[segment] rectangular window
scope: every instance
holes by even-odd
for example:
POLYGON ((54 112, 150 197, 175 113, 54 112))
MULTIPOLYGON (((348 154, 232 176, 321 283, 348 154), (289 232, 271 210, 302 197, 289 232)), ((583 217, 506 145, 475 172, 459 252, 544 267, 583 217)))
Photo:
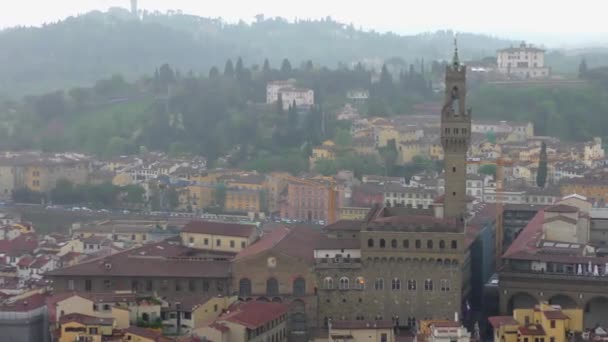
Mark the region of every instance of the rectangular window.
POLYGON ((209 281, 207 280, 203 280, 202 286, 203 292, 208 292, 209 290, 209 281))
POLYGON ((551 320, 550 322, 550 326, 552 329, 556 328, 556 322, 555 320, 551 320))
POLYGON ((196 286, 195 281, 196 280, 190 279, 188 283, 189 290, 190 292, 194 292, 196 290, 196 286))
POLYGON ((210 239, 206 238, 204 240, 204 245, 209 245, 209 240, 210 239))
POLYGON ((68 289, 73 291, 75 288, 74 280, 73 279, 69 279, 68 282, 68 289))
POLYGON ((192 317, 192 316, 191 312, 184 312, 184 316, 183 314, 184 319, 190 320, 192 317))
POLYGON ((230 248, 234 248, 235 246, 235 242, 236 241, 232 240, 230 242, 230 248))
POLYGON ((98 329, 96 328, 89 328, 89 335, 97 335, 98 333, 98 329))
POLYGON ((245 249, 244 248, 246 247, 246 243, 247 242, 243 241, 241 243, 241 248, 245 249))
POLYGON ((181 291, 182 287, 181 289, 181 284, 180 280, 175 280, 175 291, 177 292, 181 291))
POLYGON ((151 292, 149 291, 153 291, 153 281, 151 280, 147 280, 146 283, 146 291, 151 292))
POLYGON ((112 283, 111 280, 107 279, 105 279, 104 282, 104 287, 105 289, 109 289, 112 287, 112 283))
POLYGON ((218 239, 216 241, 216 246, 219 246, 217 247, 221 246, 221 241, 222 240, 218 239))
POLYGON ((92 280, 90 279, 86 279, 85 282, 85 291, 89 292, 92 291, 92 280))

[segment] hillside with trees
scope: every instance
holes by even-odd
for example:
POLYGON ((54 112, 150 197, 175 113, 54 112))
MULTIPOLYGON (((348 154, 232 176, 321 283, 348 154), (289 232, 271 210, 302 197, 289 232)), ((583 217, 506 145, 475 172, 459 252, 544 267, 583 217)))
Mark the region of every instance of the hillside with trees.
MULTIPOLYGON (((173 12, 163 13, 144 12, 139 19, 123 9, 113 9, 107 12, 93 12, 36 28, 17 27, 0 31, 0 97, 41 93, 55 89, 94 84, 97 80, 119 73, 128 80, 133 80, 162 64, 167 63, 183 72, 206 73, 213 66, 221 67, 227 59, 241 57, 249 62, 253 70, 261 69, 266 58, 275 66, 287 57, 295 68, 311 59, 318 65, 334 68, 339 64, 353 65, 359 61, 377 63, 396 56, 403 60, 404 66, 422 64, 423 59, 427 61, 449 59, 453 48, 453 32, 445 31, 409 36, 360 30, 354 26, 337 22, 331 19, 290 22, 281 18, 265 18, 261 16, 252 24, 241 23, 229 24, 219 19, 205 18, 173 12)), ((512 43, 508 41, 478 34, 459 33, 459 43, 464 58, 471 59, 492 55, 496 49, 512 43)))

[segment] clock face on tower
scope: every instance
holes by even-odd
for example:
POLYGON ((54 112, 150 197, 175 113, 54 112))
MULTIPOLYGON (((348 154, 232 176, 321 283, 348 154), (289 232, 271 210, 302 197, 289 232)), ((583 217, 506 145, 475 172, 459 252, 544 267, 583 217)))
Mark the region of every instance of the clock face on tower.
POLYGON ((267 260, 267 264, 269 268, 275 268, 277 264, 277 261, 275 257, 269 257, 267 260))

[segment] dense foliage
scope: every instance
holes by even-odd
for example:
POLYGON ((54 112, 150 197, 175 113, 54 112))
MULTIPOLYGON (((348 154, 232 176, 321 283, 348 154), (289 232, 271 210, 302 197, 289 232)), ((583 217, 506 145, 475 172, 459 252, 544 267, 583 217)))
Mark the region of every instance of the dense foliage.
MULTIPOLYGON (((289 22, 281 18, 262 18, 251 24, 228 24, 219 19, 204 18, 178 13, 145 13, 138 19, 125 10, 113 9, 106 13, 94 12, 37 28, 19 27, 0 31, 0 94, 0 99, 2 94, 31 94, 59 88, 89 84, 118 72, 128 79, 136 78, 164 62, 183 70, 206 74, 211 67, 223 65, 225 60, 238 55, 261 68, 265 58, 270 58, 270 63, 276 65, 287 57, 295 68, 310 59, 322 65, 334 67, 340 63, 349 63, 363 60, 374 61, 398 56, 413 64, 418 60, 448 59, 451 55, 453 31, 446 31, 410 36, 401 36, 390 33, 383 34, 364 31, 328 18, 322 20, 289 22)), ((481 35, 461 33, 458 41, 465 58, 479 58, 493 54, 496 49, 507 45, 511 42, 481 35)))
POLYGON ((548 135, 571 141, 583 141, 595 136, 605 137, 608 124, 608 87, 603 87, 595 83, 578 85, 534 86, 536 85, 524 86, 520 85, 516 87, 487 85, 470 92, 471 99, 470 103, 473 109, 473 114, 475 118, 518 121, 530 121, 534 123, 536 135, 548 135))

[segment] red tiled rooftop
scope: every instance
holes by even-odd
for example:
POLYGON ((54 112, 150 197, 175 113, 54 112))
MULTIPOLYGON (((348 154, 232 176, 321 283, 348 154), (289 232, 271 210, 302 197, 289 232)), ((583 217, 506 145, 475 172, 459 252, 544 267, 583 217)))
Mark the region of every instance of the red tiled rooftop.
POLYGON ((344 329, 348 330, 363 329, 390 329, 394 327, 394 323, 390 320, 377 320, 372 321, 350 320, 335 320, 331 322, 332 326, 332 329, 344 329))
POLYGON ((28 256, 25 256, 21 258, 17 264, 17 266, 22 267, 28 267, 32 264, 34 260, 32 257, 28 256))
POLYGON ((280 303, 276 303, 256 301, 250 301, 243 303, 239 303, 232 305, 229 309, 230 313, 219 319, 221 321, 227 321, 245 326, 250 329, 255 329, 287 313, 289 309, 288 305, 280 303))
POLYGON ((521 335, 534 336, 540 336, 545 335, 545 332, 542 326, 538 324, 533 324, 524 327, 520 327, 519 326, 518 331, 521 335))
POLYGON ((271 249, 279 253, 296 257, 310 261, 314 260, 314 250, 318 242, 324 236, 320 231, 307 227, 295 227, 290 229, 285 227, 279 227, 242 251, 235 257, 235 260, 246 258, 271 249))
POLYGON ((38 242, 36 234, 21 234, 21 235, 12 240, 0 240, 0 252, 5 254, 10 255, 20 256, 24 254, 31 253, 38 247, 38 242))
POLYGON ((493 316, 488 318, 488 320, 494 329, 497 329, 505 325, 519 325, 519 323, 511 316, 493 316))
POLYGON ((82 314, 78 313, 70 313, 72 314, 63 315, 59 320, 61 324, 72 322, 76 322, 85 325, 113 325, 115 319, 111 318, 101 318, 82 314))
POLYGON ((256 226, 252 225, 233 223, 216 222, 206 221, 190 221, 182 230, 182 232, 214 235, 235 236, 248 238, 255 232, 256 226))
POLYGON ((542 236, 542 225, 544 221, 544 210, 539 210, 536 214, 521 232, 503 255, 503 258, 507 258, 521 252, 529 253, 533 253, 537 250, 536 243, 542 236))
POLYGON ((152 244, 84 262, 76 265, 48 272, 45 274, 51 276, 69 276, 73 275, 86 276, 126 276, 149 277, 199 277, 203 276, 213 278, 227 278, 229 274, 229 261, 217 260, 199 260, 190 257, 185 253, 190 249, 177 245, 172 245, 165 241, 157 244, 152 244))
POLYGON ((0 312, 26 312, 34 310, 40 308, 45 305, 45 296, 37 293, 31 296, 24 298, 18 300, 13 302, 0 305, 0 312))
POLYGON ((38 269, 44 266, 50 261, 51 261, 51 258, 47 256, 42 256, 37 258, 36 258, 32 264, 30 266, 31 268, 38 269))

